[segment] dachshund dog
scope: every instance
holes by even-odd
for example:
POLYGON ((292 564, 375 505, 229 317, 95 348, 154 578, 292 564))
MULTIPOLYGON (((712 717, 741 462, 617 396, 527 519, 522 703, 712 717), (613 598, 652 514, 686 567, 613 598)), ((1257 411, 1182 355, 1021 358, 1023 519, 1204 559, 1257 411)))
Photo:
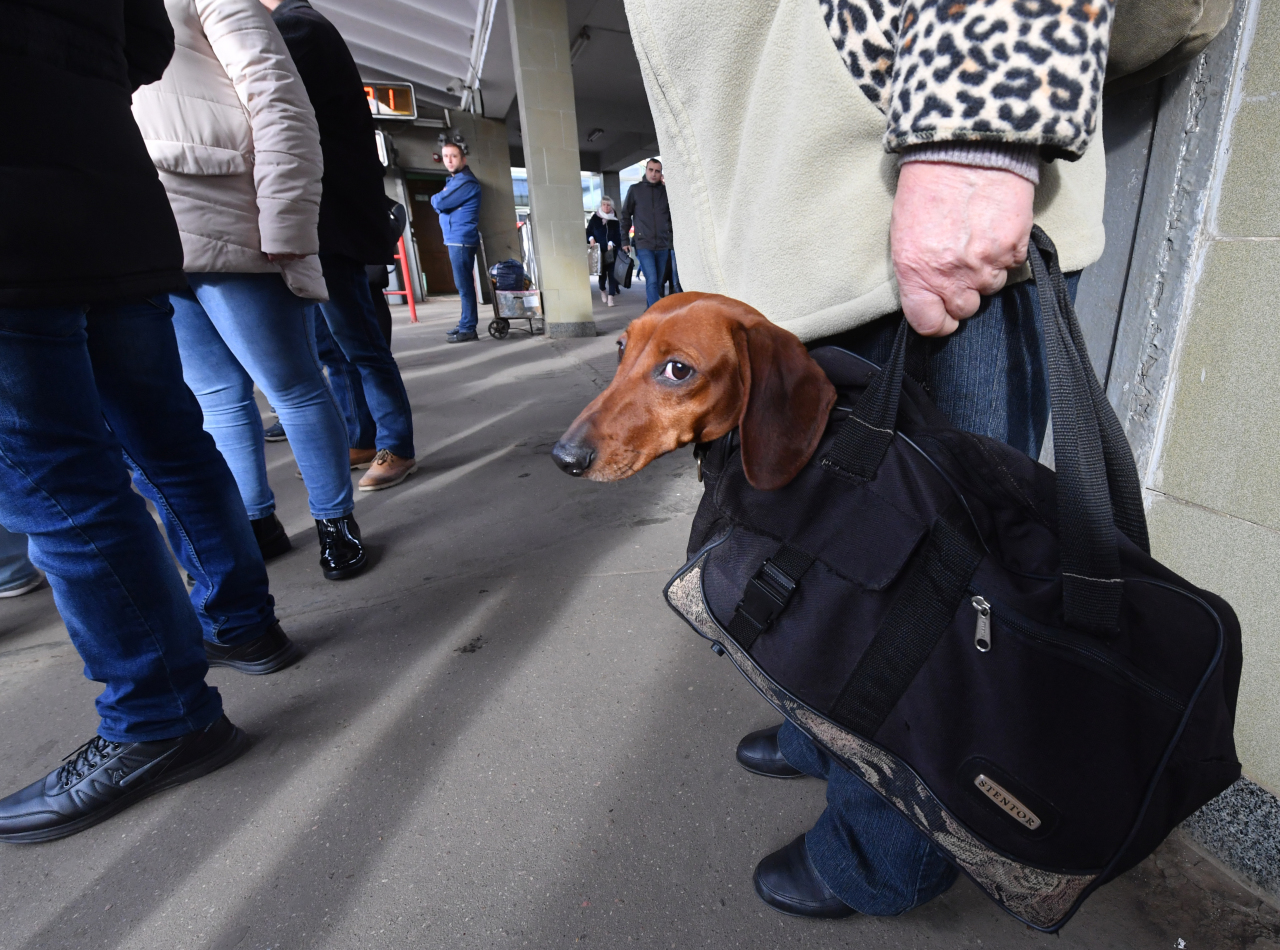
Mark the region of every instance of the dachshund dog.
POLYGON ((796 336, 772 323, 745 303, 718 294, 680 293, 661 300, 630 324, 618 341, 618 369, 610 385, 586 407, 552 449, 553 460, 567 473, 599 481, 616 481, 634 474, 658 457, 690 443, 708 442, 738 428, 745 476, 754 487, 768 491, 783 487, 799 473, 818 446, 837 396, 833 386, 796 336))

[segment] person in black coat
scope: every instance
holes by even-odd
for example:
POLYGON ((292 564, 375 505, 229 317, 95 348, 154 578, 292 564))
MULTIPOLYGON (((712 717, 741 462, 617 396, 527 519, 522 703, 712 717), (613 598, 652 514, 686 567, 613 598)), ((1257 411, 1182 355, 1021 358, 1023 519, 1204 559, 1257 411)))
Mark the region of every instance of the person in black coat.
POLYGON ((612 252, 622 245, 621 229, 616 215, 612 198, 604 194, 597 211, 593 213, 587 224, 586 233, 588 243, 600 246, 601 260, 599 280, 598 284, 602 301, 609 306, 615 306, 614 298, 620 291, 612 266, 613 260, 612 252))
POLYGON ((323 319, 317 319, 317 344, 346 419, 353 467, 371 467, 358 484, 361 490, 379 490, 397 485, 416 469, 411 406, 396 363, 379 325, 365 265, 393 263, 381 163, 377 155, 374 124, 356 62, 335 26, 304 0, 261 0, 269 8, 296 65, 314 109, 320 134, 324 165, 319 222, 319 254, 330 299, 318 306, 323 319))
POLYGON ((82 831, 165 786, 194 779, 235 759, 248 740, 224 715, 220 695, 204 681, 211 662, 258 674, 282 669, 301 655, 277 624, 263 560, 230 470, 203 427, 200 406, 184 382, 167 292, 184 287, 182 247, 174 216, 130 109, 133 90, 160 78, 174 51, 174 35, 162 0, 0 0, 0 81, 10 93, 0 98, 0 514, 5 529, 28 534, 30 560, 46 573, 57 606, 88 676, 101 683, 98 732, 45 777, 0 801, 0 841, 44 842, 82 831), (144 504, 152 500, 171 539, 171 555, 144 504), (174 556, 195 581, 190 597, 173 562, 174 556))

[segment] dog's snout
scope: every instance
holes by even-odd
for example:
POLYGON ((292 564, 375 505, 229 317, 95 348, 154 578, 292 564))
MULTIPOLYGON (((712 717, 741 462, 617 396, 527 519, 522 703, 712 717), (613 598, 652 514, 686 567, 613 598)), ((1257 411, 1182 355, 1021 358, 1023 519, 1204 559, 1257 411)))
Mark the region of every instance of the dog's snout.
POLYGON ((594 461, 595 453, 592 448, 580 442, 567 442, 561 439, 553 447, 551 453, 553 459, 560 469, 575 477, 582 476, 594 461))

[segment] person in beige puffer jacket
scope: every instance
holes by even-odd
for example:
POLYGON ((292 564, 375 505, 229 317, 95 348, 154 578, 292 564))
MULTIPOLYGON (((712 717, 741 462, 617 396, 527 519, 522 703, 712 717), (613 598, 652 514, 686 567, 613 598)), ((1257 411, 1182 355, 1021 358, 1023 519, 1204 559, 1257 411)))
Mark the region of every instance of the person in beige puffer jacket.
POLYGON ((275 500, 267 479, 261 418, 252 394, 255 380, 264 391, 288 432, 321 540, 321 565, 327 579, 341 579, 364 569, 366 558, 354 518, 346 428, 316 356, 309 306, 328 297, 319 261, 317 229, 323 168, 317 123, 307 93, 276 25, 258 0, 165 0, 176 38, 176 54, 160 82, 137 91, 132 109, 173 208, 181 236, 189 289, 170 294, 186 381, 200 401, 209 430, 232 469, 265 558, 288 551, 290 540, 275 513, 275 500))

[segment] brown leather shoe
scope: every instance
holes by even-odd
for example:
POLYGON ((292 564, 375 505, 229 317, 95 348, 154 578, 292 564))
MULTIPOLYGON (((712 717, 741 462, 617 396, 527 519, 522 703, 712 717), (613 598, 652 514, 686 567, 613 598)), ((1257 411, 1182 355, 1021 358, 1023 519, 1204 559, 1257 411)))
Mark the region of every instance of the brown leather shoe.
POLYGON ((377 455, 377 449, 362 449, 353 448, 349 449, 350 467, 352 470, 369 468, 373 463, 377 455))
POLYGON ((410 474, 416 471, 418 467, 415 459, 400 457, 386 449, 378 451, 368 472, 360 479, 358 486, 361 491, 374 491, 389 488, 399 484, 410 474))

